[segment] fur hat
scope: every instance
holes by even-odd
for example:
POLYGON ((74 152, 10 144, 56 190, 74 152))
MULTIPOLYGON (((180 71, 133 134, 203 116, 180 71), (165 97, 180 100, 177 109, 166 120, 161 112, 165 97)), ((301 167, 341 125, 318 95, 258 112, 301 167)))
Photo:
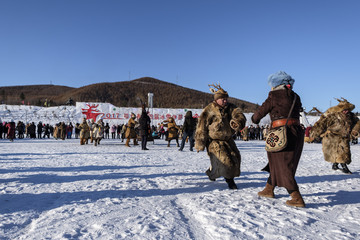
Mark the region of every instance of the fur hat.
POLYGON ((328 108, 324 114, 326 116, 331 113, 338 112, 340 112, 344 110, 352 111, 355 107, 355 105, 349 102, 345 99, 344 98, 338 99, 334 98, 340 103, 336 106, 330 107, 329 110, 328 108))
POLYGON ((268 84, 272 87, 276 87, 280 85, 290 84, 292 87, 295 81, 292 77, 283 71, 279 71, 279 72, 273 74, 268 77, 268 84))
POLYGON ((211 87, 210 88, 210 90, 213 94, 214 92, 214 100, 217 100, 221 98, 228 98, 229 96, 227 92, 223 89, 221 88, 220 84, 212 84, 207 86, 211 87), (212 88, 213 87, 215 88, 212 88))

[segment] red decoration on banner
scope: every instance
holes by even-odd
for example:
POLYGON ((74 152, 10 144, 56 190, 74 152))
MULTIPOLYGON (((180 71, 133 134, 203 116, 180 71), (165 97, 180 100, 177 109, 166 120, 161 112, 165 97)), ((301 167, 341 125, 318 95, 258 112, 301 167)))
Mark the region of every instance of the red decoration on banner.
POLYGON ((98 105, 94 105, 90 106, 89 104, 86 104, 89 108, 86 109, 82 108, 82 114, 86 115, 86 119, 92 119, 96 122, 97 117, 102 114, 103 115, 105 114, 100 112, 99 111, 97 108, 99 105, 98 103, 98 105))

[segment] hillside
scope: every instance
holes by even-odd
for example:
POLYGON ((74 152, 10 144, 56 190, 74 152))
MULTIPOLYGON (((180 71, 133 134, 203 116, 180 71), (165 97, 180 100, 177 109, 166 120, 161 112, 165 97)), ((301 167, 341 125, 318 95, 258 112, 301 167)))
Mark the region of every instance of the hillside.
MULTIPOLYGON (((148 77, 136 79, 137 80, 109 83, 103 83, 93 84, 77 88, 73 88, 64 86, 48 85, 15 86, 9 87, 0 87, 0 98, 2 103, 11 104, 21 104, 22 101, 31 105, 43 105, 46 99, 50 102, 52 106, 65 104, 69 98, 81 102, 107 102, 119 107, 139 107, 142 101, 147 103, 147 96, 150 92, 154 94, 154 107, 159 108, 202 108, 213 100, 213 95, 192 89, 179 86, 171 83, 148 77)), ((250 112, 255 110, 258 105, 242 100, 230 98, 230 101, 242 108, 246 112, 250 112)))

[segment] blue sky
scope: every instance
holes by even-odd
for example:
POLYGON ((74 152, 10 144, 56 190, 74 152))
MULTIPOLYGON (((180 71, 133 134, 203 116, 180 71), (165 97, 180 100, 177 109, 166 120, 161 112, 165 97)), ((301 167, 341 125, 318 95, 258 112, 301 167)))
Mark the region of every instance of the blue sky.
POLYGON ((78 87, 95 83, 126 81, 147 76, 205 92, 209 92, 208 84, 219 83, 233 97, 260 104, 265 100, 270 89, 266 81, 270 74, 282 70, 293 76, 295 80, 294 90, 301 96, 304 107, 308 110, 315 106, 324 111, 329 107, 337 104, 336 98, 344 97, 356 105, 355 111, 360 111, 360 101, 358 96, 360 75, 360 1, 354 0, 339 1, 329 0, 323 1, 303 0, 299 1, 277 0, 127 0, 0 0, 0 86, 51 84, 78 87))

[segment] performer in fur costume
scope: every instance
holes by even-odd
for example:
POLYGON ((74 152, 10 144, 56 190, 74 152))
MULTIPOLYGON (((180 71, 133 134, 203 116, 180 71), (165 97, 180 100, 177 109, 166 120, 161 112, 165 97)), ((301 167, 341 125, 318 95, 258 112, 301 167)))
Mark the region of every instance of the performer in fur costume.
POLYGON ((219 86, 221 85, 208 85, 216 88, 209 88, 214 94, 214 101, 205 107, 199 118, 195 135, 195 148, 198 152, 202 151, 206 148, 207 152, 210 157, 211 166, 206 172, 210 180, 214 181, 221 176, 224 177, 230 189, 238 189, 233 178, 240 176, 240 170, 241 158, 240 153, 233 139, 233 135, 245 126, 246 119, 240 108, 237 108, 234 104, 228 103, 228 93, 219 86))
POLYGON ((138 123, 136 120, 136 115, 133 113, 131 113, 131 117, 128 122, 127 124, 127 128, 125 134, 126 141, 125 146, 130 147, 130 140, 133 139, 134 143, 134 145, 138 145, 137 140, 137 134, 135 130, 135 126, 139 124, 138 123))
POLYGON ((179 146, 179 133, 180 127, 178 126, 177 125, 174 118, 173 117, 169 117, 168 119, 163 122, 165 124, 162 126, 167 127, 168 133, 166 140, 168 143, 167 147, 170 147, 170 144, 171 140, 175 139, 178 148, 179 146))
POLYGON ((89 137, 90 139, 90 128, 86 120, 86 118, 83 118, 83 120, 81 124, 79 125, 80 133, 80 145, 84 145, 86 143, 87 145, 88 141, 89 137))
POLYGON ((295 80, 289 75, 282 71, 276 73, 269 76, 268 83, 271 87, 268 97, 265 101, 253 115, 252 120, 253 123, 258 124, 262 118, 269 114, 272 122, 271 124, 271 128, 276 128, 281 126, 285 126, 287 118, 293 103, 295 103, 287 124, 287 135, 288 143, 285 149, 278 152, 267 152, 268 160, 269 160, 268 169, 264 168, 263 170, 270 172, 265 188, 257 194, 262 197, 275 198, 274 192, 275 186, 286 188, 292 199, 287 201, 286 204, 290 206, 301 207, 305 207, 304 201, 300 193, 295 177, 297 168, 302 152, 304 141, 304 132, 299 121, 302 105, 300 97, 292 90, 295 80))
POLYGON ((100 142, 104 136, 105 126, 105 125, 102 119, 101 119, 99 120, 98 121, 96 125, 95 123, 95 127, 93 132, 94 136, 94 146, 96 146, 100 144, 100 142))
POLYGON ((342 100, 336 99, 339 101, 339 105, 329 108, 314 125, 310 132, 310 137, 317 139, 322 138, 322 147, 325 160, 333 164, 332 167, 333 170, 339 170, 339 162, 343 168, 341 169, 344 173, 351 174, 351 171, 349 170, 347 165, 351 163, 351 158, 350 145, 351 135, 355 137, 359 136, 359 128, 360 130, 359 120, 352 111, 355 107, 355 106, 342 97, 342 100))

